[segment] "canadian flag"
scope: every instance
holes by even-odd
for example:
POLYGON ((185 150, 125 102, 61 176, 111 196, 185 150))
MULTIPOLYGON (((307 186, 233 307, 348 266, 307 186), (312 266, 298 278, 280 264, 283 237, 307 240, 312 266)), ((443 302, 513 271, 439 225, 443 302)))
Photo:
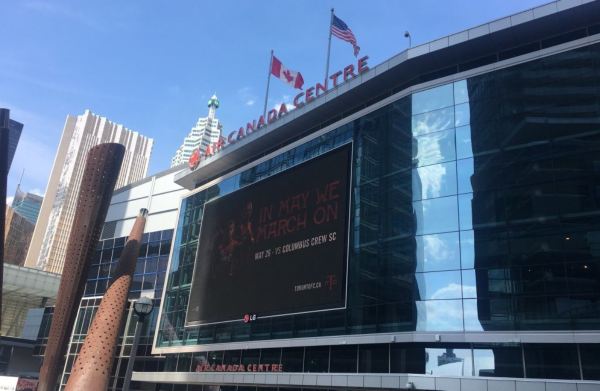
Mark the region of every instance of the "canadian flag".
POLYGON ((302 76, 300 72, 290 70, 283 65, 280 60, 273 56, 272 58, 271 73, 276 77, 293 87, 298 89, 302 89, 304 81, 302 76))

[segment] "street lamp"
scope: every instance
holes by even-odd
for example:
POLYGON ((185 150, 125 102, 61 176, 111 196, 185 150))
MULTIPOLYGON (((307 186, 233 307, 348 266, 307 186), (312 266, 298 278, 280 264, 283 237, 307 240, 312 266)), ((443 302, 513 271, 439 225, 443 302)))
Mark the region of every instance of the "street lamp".
POLYGON ((133 308, 134 312, 137 316, 137 320, 133 342, 122 389, 124 391, 129 391, 133 367, 139 343, 139 341, 143 324, 147 316, 152 312, 154 305, 153 300, 147 297, 142 297, 133 303, 133 308))
POLYGON ((412 46, 411 39, 411 35, 409 31, 405 31, 404 36, 406 38, 408 38, 409 42, 409 48, 413 47, 412 46))

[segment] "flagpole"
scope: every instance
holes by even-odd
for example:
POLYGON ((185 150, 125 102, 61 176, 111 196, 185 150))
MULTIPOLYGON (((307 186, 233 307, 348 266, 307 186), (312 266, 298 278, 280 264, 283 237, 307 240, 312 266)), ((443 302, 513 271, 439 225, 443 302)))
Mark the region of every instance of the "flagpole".
POLYGON ((266 92, 264 106, 263 115, 263 119, 264 117, 266 122, 268 97, 269 93, 270 79, 272 67, 273 57, 273 50, 271 50, 270 55, 270 59, 268 71, 268 75, 266 92))
POLYGON ((333 21, 334 13, 334 8, 331 8, 330 24, 329 29, 328 47, 327 51, 326 68, 325 79, 324 81, 326 89, 328 84, 329 66, 330 59, 331 39, 332 35, 331 33, 331 29, 333 21))

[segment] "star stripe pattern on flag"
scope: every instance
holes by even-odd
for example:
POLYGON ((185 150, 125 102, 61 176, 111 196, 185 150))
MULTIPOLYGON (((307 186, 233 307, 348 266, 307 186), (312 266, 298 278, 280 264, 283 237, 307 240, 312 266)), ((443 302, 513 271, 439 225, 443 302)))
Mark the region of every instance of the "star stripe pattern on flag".
POLYGON ((272 58, 271 73, 273 75, 289 85, 294 88, 301 89, 303 85, 304 81, 301 73, 296 71, 291 70, 285 67, 277 57, 273 56, 272 58))
POLYGON ((331 26, 331 33, 342 40, 351 43, 353 46, 354 51, 354 55, 357 56, 361 48, 357 45, 357 41, 351 29, 347 26, 348 25, 335 15, 334 14, 331 26))

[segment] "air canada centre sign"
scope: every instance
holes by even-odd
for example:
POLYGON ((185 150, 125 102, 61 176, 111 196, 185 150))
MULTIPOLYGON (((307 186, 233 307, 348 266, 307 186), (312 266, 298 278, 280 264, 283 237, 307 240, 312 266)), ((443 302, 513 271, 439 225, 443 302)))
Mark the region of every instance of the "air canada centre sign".
MULTIPOLYGON (((188 161, 189 168, 193 170, 197 168, 200 162, 208 158, 217 154, 222 150, 235 143, 251 135, 267 125, 275 122, 279 119, 288 114, 289 110, 286 103, 282 103, 278 109, 273 109, 268 112, 266 116, 262 115, 259 118, 247 123, 246 126, 240 126, 238 130, 233 130, 225 136, 221 136, 218 141, 201 148, 194 150, 188 161)), ((365 56, 357 60, 357 65, 351 64, 332 74, 323 84, 318 83, 297 94, 293 100, 293 104, 294 108, 299 108, 314 100, 328 91, 356 77, 369 70, 367 62, 369 56, 365 56)))

